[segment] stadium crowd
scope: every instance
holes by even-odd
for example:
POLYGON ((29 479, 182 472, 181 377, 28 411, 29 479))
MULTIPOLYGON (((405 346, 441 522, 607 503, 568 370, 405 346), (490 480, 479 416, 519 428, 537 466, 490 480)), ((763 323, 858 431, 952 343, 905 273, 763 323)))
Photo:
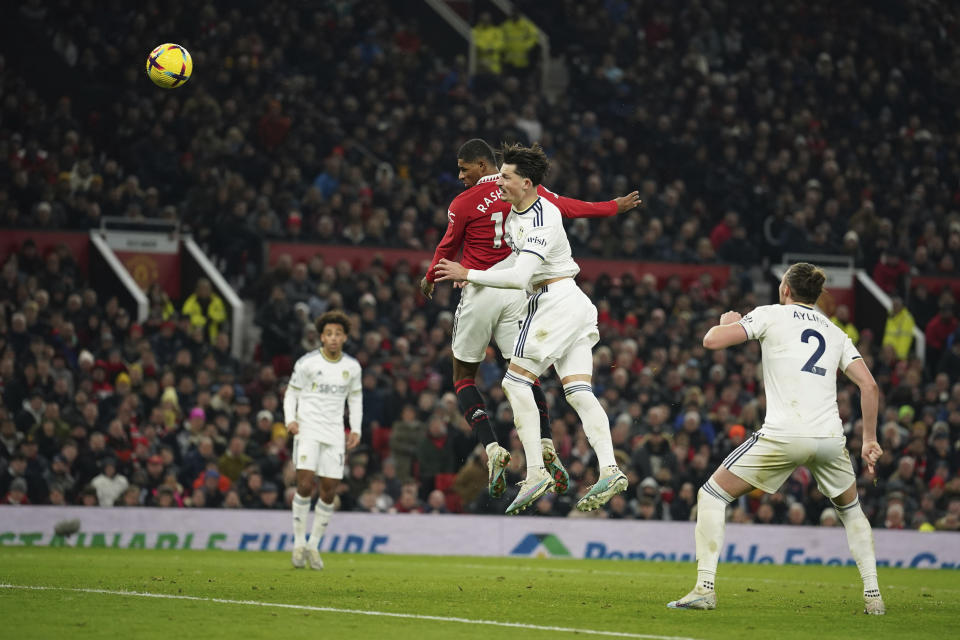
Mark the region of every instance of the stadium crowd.
MULTIPOLYGON (((319 255, 307 265, 295 265, 285 256, 266 276, 270 293, 257 318, 264 329, 259 366, 245 366, 231 356, 226 332, 211 337, 203 321, 175 312, 171 302, 155 291, 150 321, 135 325, 114 299, 101 302, 73 271, 69 256, 40 261, 29 244, 4 265, 2 281, 6 312, 0 340, 4 406, 0 413, 0 457, 4 466, 0 490, 5 503, 104 504, 281 508, 293 498, 293 469, 280 400, 292 359, 319 346, 310 318, 327 308, 346 308, 354 319, 349 349, 364 366, 364 446, 348 458, 348 473, 339 491, 340 508, 376 511, 441 511, 502 512, 503 505, 486 498, 486 467, 450 390, 451 287, 439 287, 430 304, 415 296, 416 265, 373 266, 357 274, 345 264, 327 265, 319 255), (83 294, 47 293, 50 281, 76 286, 83 294)), ((631 478, 630 493, 613 499, 604 515, 616 518, 689 519, 696 490, 717 463, 761 424, 764 409, 757 342, 731 352, 707 352, 698 339, 723 308, 749 308, 757 301, 736 279, 716 290, 696 283, 684 291, 677 277, 660 284, 651 277, 602 278, 583 286, 600 302, 602 343, 596 350, 595 389, 609 415, 618 459, 631 478), (625 309, 620 319, 610 309, 625 309)), ((927 383, 919 360, 899 361, 862 338, 859 345, 885 393, 880 430, 885 451, 877 486, 861 474, 863 501, 877 526, 957 529, 960 494, 956 444, 960 421, 960 389, 955 372, 942 371, 927 383)), ((593 482, 592 453, 554 378, 545 381, 558 451, 575 480, 570 496, 543 498, 536 512, 551 515, 580 514, 570 508, 577 492, 593 482)), ((775 496, 752 496, 734 511, 736 521, 835 523, 828 503, 802 470, 775 496)), ((488 395, 501 434, 511 433, 512 415, 498 384, 504 370, 491 348, 478 380, 488 395)), ((858 398, 849 384, 838 396, 851 451, 859 451, 858 398)), ((522 450, 512 433, 513 481, 524 467, 522 450)))
MULTIPOLYGON (((98 300, 67 251, 42 255, 28 242, 2 266, 0 326, 0 498, 9 503, 289 508, 294 477, 280 401, 293 359, 319 345, 308 319, 329 308, 345 308, 355 319, 348 350, 364 365, 364 447, 350 457, 339 497, 342 510, 503 512, 503 506, 485 497, 486 467, 451 394, 450 331, 456 292, 442 286, 429 304, 415 294, 422 265, 375 266, 360 273, 317 257, 300 265, 285 257, 265 271, 262 239, 432 249, 446 225, 446 203, 458 192, 453 151, 462 139, 542 141, 553 161, 549 184, 566 195, 599 201, 640 187, 647 206, 609 221, 576 222, 569 229, 575 255, 735 265, 729 283, 601 277, 584 285, 602 312, 594 386, 609 415, 618 457, 631 479, 630 491, 613 499, 599 517, 689 520, 697 489, 720 460, 762 423, 763 400, 757 343, 727 352, 706 352, 699 340, 721 311, 762 305, 739 270, 794 252, 847 255, 907 305, 894 308, 884 336, 860 332, 856 342, 883 389, 879 434, 885 451, 876 485, 861 475, 861 500, 875 527, 960 529, 960 337, 952 293, 909 290, 909 275, 953 274, 960 261, 960 137, 955 136, 956 40, 944 25, 956 24, 955 7, 917 4, 902 16, 883 3, 852 21, 834 4, 789 2, 748 16, 746 4, 597 2, 531 3, 530 13, 568 56, 572 85, 556 105, 521 87, 532 76, 489 64, 477 82, 467 76, 464 60, 437 55, 414 19, 398 17, 389 2, 321 2, 306 9, 277 2, 250 11, 214 1, 199 9, 173 2, 163 31, 140 10, 102 12, 96 4, 31 1, 17 15, 25 34, 43 34, 63 64, 90 79, 87 103, 40 94, 25 69, 0 63, 0 227, 85 230, 107 215, 178 219, 200 239, 246 296, 256 300, 262 337, 256 365, 232 358, 229 338, 152 289, 150 321, 137 326, 114 299, 98 300), (132 65, 161 31, 182 33, 198 74, 180 94, 153 89, 132 65), (904 313, 927 333, 926 363, 912 357, 904 313), (880 52, 861 43, 883 40, 880 52)), ((799 471, 778 494, 743 498, 731 516, 737 521, 836 524, 836 516, 809 476, 799 471)), ((546 380, 557 448, 574 479, 571 495, 594 481, 590 450, 554 380, 546 380)), ((513 419, 498 384, 503 369, 491 348, 479 381, 506 435, 513 419)), ((859 404, 854 388, 846 384, 838 397, 851 452, 859 452, 859 404)), ((571 496, 540 500, 539 514, 573 516, 571 496)), ((514 437, 513 481, 524 462, 514 437)))

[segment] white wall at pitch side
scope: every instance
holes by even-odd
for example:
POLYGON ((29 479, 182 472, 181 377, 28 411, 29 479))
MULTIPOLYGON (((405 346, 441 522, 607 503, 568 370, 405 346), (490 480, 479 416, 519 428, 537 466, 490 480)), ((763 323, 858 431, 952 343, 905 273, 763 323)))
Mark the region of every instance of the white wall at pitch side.
MULTIPOLYGON (((532 556, 693 561, 694 557, 694 523, 494 516, 338 513, 333 518, 320 550, 371 553, 493 556, 532 556)), ((287 511, 53 507, 4 507, 0 512, 0 545, 61 545, 68 546, 161 549, 288 550, 292 547, 291 514, 287 511), (72 519, 80 520, 81 532, 66 539, 54 536, 56 523, 72 519)), ((843 528, 742 525, 728 524, 721 562, 785 564, 852 564, 843 528)), ((874 530, 879 565, 934 568, 960 568, 960 533, 874 530)))

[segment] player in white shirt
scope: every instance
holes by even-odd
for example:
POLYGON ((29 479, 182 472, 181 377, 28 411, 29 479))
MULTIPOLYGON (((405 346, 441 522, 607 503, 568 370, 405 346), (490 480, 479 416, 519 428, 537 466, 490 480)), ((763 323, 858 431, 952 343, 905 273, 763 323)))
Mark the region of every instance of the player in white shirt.
POLYGON ((709 349, 722 349, 752 339, 760 340, 767 411, 762 428, 732 452, 698 492, 696 535, 698 582, 688 595, 666 606, 677 609, 715 609, 717 601, 714 580, 723 542, 726 506, 756 487, 773 494, 799 465, 810 469, 822 493, 830 498, 845 528, 849 547, 863 580, 865 613, 879 615, 886 613, 878 586, 872 529, 859 504, 856 479, 849 456, 837 404, 837 372, 838 368, 860 388, 863 431, 861 455, 870 474, 882 453, 876 434, 879 391, 875 380, 846 333, 813 307, 821 293, 826 274, 809 263, 796 263, 786 271, 779 286, 779 305, 759 306, 742 318, 739 313, 728 310, 706 334, 702 344, 709 349))
POLYGON ((489 270, 466 269, 458 263, 443 259, 434 267, 438 280, 465 281, 485 286, 506 289, 531 289, 534 293, 528 299, 526 312, 502 386, 513 410, 518 434, 527 462, 527 475, 516 498, 507 510, 508 514, 518 513, 550 489, 554 481, 543 465, 538 412, 531 387, 552 364, 563 385, 566 399, 579 415, 585 432, 599 459, 600 478, 577 503, 577 508, 586 511, 598 508, 627 486, 627 479, 615 462, 608 418, 591 387, 593 367, 592 348, 599 339, 596 308, 573 280, 580 270, 573 259, 560 212, 554 204, 539 195, 537 189, 547 170, 548 160, 538 144, 530 148, 514 145, 503 148, 503 162, 498 183, 501 199, 513 205, 505 225, 505 238, 513 250, 512 255, 489 270))
POLYGON ((311 568, 319 570, 324 567, 319 552, 320 542, 334 510, 335 491, 343 475, 345 450, 353 449, 360 441, 362 413, 361 367, 358 361, 341 350, 349 332, 349 319, 341 311, 328 311, 319 317, 316 322, 322 347, 301 357, 296 363, 283 401, 284 413, 288 431, 294 435, 293 456, 296 467, 297 490, 292 504, 294 536, 293 567, 302 568, 309 562, 311 568), (319 493, 308 547, 306 524, 315 482, 315 476, 319 477, 319 493), (344 436, 344 403, 349 409, 350 433, 344 436))

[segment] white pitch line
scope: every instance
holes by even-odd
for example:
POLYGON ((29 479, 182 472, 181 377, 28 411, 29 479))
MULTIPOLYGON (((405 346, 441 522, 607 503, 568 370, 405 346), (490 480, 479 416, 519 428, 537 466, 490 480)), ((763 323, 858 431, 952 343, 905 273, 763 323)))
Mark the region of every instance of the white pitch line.
POLYGON ((0 583, 0 589, 44 591, 59 591, 132 597, 209 602, 221 604, 242 605, 322 612, 420 620, 511 628, 540 631, 546 631, 612 637, 651 640, 697 640, 692 638, 575 628, 462 618, 365 610, 349 609, 316 606, 229 599, 132 591, 28 585, 19 585, 0 583))

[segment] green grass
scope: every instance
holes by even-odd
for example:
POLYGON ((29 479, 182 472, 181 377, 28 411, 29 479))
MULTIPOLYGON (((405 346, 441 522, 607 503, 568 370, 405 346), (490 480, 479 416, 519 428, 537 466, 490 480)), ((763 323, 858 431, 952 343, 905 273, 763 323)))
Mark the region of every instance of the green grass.
POLYGON ((188 552, 53 548, 0 547, 0 583, 59 588, 50 591, 0 587, 0 619, 4 638, 100 638, 121 635, 132 638, 388 638, 542 638, 573 637, 574 633, 432 620, 360 615, 353 613, 214 602, 208 598, 508 622, 586 630, 694 638, 740 638, 774 633, 777 638, 867 638, 941 637, 960 620, 960 575, 950 570, 881 569, 880 582, 889 613, 883 617, 863 616, 860 580, 854 567, 721 565, 718 580, 719 609, 709 612, 666 610, 665 603, 688 592, 695 578, 694 564, 530 558, 487 558, 325 554, 326 571, 292 570, 287 553, 194 551, 188 552), (197 597, 203 600, 150 598, 64 590, 95 589, 197 597))

